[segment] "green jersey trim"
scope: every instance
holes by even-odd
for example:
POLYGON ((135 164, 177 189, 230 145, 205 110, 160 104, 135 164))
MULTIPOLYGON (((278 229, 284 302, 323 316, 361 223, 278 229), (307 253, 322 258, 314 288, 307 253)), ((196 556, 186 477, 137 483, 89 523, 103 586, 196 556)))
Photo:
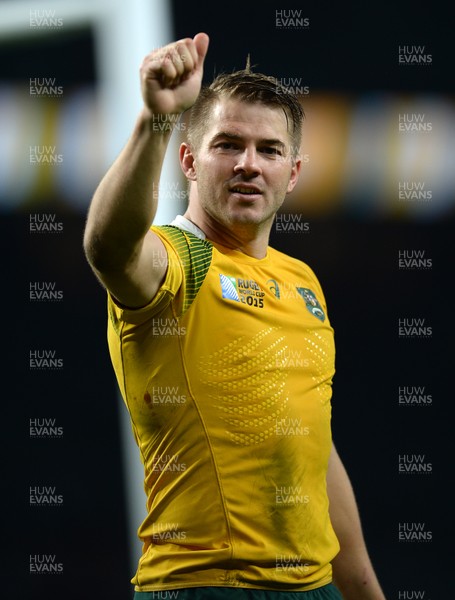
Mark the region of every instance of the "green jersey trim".
POLYGON ((156 227, 159 231, 163 232, 174 248, 180 258, 184 273, 185 283, 182 311, 182 316, 188 310, 195 298, 206 276, 212 260, 213 247, 210 241, 198 238, 196 235, 172 225, 165 225, 156 227))

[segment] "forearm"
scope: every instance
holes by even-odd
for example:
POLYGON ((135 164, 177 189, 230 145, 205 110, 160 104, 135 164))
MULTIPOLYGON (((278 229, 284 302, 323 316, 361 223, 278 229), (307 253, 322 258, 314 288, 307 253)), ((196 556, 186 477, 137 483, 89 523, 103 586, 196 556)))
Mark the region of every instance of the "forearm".
MULTIPOLYGON (((141 91, 144 106, 129 141, 96 190, 89 212, 84 239, 84 246, 87 258, 98 275, 103 274, 104 283, 109 276, 110 289, 117 286, 111 275, 117 280, 120 272, 120 292, 127 300, 140 302, 152 292, 144 283, 153 268, 153 254, 156 244, 159 252, 162 242, 147 243, 152 237, 146 235, 156 213, 159 178, 168 143, 176 117, 192 106, 198 97, 201 85, 204 59, 207 51, 209 40, 207 34, 199 33, 193 39, 186 38, 153 51, 144 58, 140 70, 141 91), (152 118, 160 114, 160 127, 153 127, 158 123, 152 118), (163 122, 163 118, 166 114, 169 118, 169 123, 163 122), (124 291, 134 289, 132 296, 124 291)), ((158 267, 155 279, 162 280, 162 270, 158 267)))
POLYGON ((344 600, 385 600, 385 599, 365 547, 359 552, 355 549, 348 549, 344 547, 332 563, 333 571, 333 581, 342 594, 344 600))
POLYGON ((334 583, 342 593, 344 600, 386 600, 382 591, 369 558, 362 531, 360 519, 352 487, 345 469, 334 447, 329 462, 327 478, 327 487, 330 504, 330 516, 332 524, 340 544, 340 552, 332 562, 334 583))
POLYGON ((130 139, 99 185, 94 195, 88 215, 84 241, 84 246, 90 262, 100 269, 110 264, 121 264, 131 259, 141 244, 154 218, 157 208, 158 185, 163 162, 171 131, 159 132, 153 130, 153 115, 145 108, 140 115, 130 139))

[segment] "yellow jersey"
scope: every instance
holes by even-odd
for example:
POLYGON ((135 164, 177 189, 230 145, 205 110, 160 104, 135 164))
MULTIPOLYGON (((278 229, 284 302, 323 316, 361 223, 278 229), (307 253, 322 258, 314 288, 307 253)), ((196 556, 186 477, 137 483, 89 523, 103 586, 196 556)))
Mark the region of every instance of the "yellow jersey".
POLYGON ((133 581, 136 591, 168 590, 186 587, 215 586, 297 591, 314 589, 331 582, 331 561, 340 549, 329 519, 326 475, 331 443, 331 384, 334 371, 334 339, 320 285, 309 266, 269 247, 265 259, 256 259, 171 225, 151 228, 163 242, 168 252, 168 267, 164 283, 151 303, 140 309, 124 309, 109 296, 108 344, 116 376, 128 410, 144 468, 148 515, 138 530, 144 550, 133 581))

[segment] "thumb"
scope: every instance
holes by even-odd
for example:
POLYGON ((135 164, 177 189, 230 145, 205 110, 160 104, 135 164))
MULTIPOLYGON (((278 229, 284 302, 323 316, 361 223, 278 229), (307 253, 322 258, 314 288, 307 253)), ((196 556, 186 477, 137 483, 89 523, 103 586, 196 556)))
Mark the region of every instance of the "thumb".
POLYGON ((193 40, 195 44, 198 55, 198 66, 202 66, 204 60, 207 53, 208 48, 209 44, 209 36, 205 33, 200 32, 194 36, 193 40))

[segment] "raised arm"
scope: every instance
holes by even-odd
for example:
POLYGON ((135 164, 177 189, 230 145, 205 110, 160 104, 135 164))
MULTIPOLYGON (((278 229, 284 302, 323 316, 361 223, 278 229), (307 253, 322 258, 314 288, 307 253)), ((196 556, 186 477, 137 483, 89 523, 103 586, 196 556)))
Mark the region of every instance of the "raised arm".
POLYGON ((157 210, 157 193, 162 165, 175 118, 194 103, 200 91, 204 60, 208 46, 208 35, 200 33, 193 38, 180 40, 151 53, 144 59, 140 71, 142 96, 144 104, 130 139, 99 185, 91 202, 84 237, 84 249, 88 260, 98 278, 121 304, 130 307, 139 307, 148 303, 158 291, 167 270, 167 255, 161 240, 149 230, 157 210))
POLYGON ((333 445, 329 463, 327 477, 327 487, 330 505, 330 515, 333 527, 340 543, 340 552, 332 562, 334 582, 341 592, 345 600, 386 600, 376 576, 367 551, 362 531, 360 519, 352 487, 345 469, 336 450, 333 445))

